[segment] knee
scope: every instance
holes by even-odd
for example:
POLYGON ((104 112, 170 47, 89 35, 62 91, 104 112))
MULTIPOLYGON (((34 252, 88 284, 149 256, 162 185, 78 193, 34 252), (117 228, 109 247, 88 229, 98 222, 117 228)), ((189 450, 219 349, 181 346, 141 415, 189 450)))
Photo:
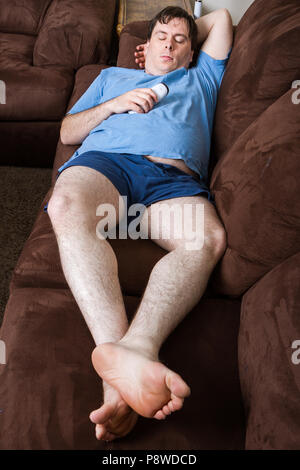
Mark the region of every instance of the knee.
MULTIPOLYGON (((204 231, 200 234, 184 240, 183 245, 186 252, 192 251, 195 261, 199 255, 201 259, 203 255, 203 250, 209 253, 210 257, 216 260, 220 259, 224 253, 226 249, 227 245, 227 239, 225 229, 220 226, 204 231)), ((182 246, 182 242, 180 244, 176 246, 182 246)))
POLYGON ((52 222, 57 221, 64 218, 64 217, 68 212, 68 208, 70 205, 70 199, 66 194, 62 193, 58 194, 54 192, 51 197, 48 203, 48 214, 52 222))
POLYGON ((64 191, 59 190, 53 193, 48 203, 48 213, 50 218, 53 225, 70 225, 70 222, 74 221, 78 221, 85 216, 87 211, 82 207, 82 201, 80 201, 78 197, 72 195, 72 197, 64 191))
POLYGON ((204 239, 204 244, 213 254, 216 258, 216 259, 220 259, 223 255, 225 252, 227 245, 227 237, 226 232, 224 228, 220 226, 220 227, 216 228, 212 230, 207 233, 204 239))

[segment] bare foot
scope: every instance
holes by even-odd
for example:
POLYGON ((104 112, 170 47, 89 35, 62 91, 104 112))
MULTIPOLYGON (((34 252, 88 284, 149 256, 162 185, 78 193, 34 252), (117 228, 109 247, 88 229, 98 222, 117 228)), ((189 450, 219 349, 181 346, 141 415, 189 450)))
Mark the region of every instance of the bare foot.
POLYGON ((110 385, 103 381, 104 397, 104 403, 100 408, 91 412, 90 417, 91 421, 96 424, 95 431, 97 440, 111 441, 117 438, 126 436, 136 424, 138 418, 138 414, 128 406, 126 402, 122 398, 119 392, 110 385))
POLYGON ((115 343, 110 342, 99 345, 93 350, 92 357, 92 362, 95 369, 102 379, 119 392, 121 396, 128 405, 139 414, 144 417, 153 417, 157 419, 164 419, 172 412, 180 409, 183 405, 184 398, 190 395, 190 389, 180 376, 159 362, 151 358, 136 346, 131 346, 130 343, 125 344, 121 342, 115 343))

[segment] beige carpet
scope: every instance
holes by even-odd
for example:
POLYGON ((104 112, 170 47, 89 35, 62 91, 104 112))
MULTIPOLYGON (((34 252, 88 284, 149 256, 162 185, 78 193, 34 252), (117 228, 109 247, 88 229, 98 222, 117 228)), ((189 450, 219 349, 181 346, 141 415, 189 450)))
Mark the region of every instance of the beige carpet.
POLYGON ((0 325, 9 295, 9 285, 13 269, 16 264, 24 244, 30 233, 42 201, 51 185, 51 169, 29 168, 1 166, 0 171, 0 239, 1 256, 0 267, 1 271, 0 282, 0 325))

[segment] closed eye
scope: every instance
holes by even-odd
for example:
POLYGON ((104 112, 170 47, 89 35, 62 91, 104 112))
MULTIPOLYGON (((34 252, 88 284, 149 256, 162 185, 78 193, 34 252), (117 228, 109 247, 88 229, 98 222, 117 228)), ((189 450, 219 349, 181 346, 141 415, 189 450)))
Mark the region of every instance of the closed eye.
MULTIPOLYGON (((183 43, 184 43, 184 39, 178 38, 176 39, 175 37, 175 41, 180 44, 183 43)), ((165 40, 167 38, 165 37, 159 37, 158 39, 161 41, 165 40)))

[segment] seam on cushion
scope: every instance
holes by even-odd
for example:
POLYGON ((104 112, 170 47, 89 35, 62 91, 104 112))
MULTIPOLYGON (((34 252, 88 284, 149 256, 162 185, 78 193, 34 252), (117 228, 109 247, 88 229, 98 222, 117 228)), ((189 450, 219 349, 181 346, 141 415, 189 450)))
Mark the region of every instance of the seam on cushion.
POLYGON ((44 7, 44 11, 41 13, 39 23, 37 27, 37 34, 35 35, 39 36, 38 35, 46 17, 50 8, 54 2, 56 0, 50 0, 47 6, 44 7))

